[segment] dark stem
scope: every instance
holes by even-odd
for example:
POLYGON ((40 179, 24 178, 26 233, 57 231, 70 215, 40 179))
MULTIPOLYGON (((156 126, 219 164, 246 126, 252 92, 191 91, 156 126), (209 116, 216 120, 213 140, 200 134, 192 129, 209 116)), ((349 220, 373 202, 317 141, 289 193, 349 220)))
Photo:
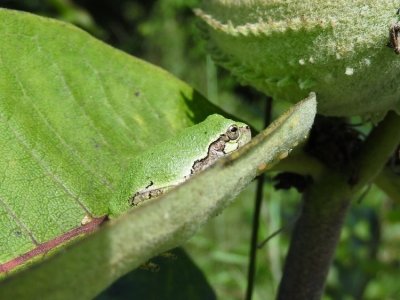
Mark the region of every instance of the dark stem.
POLYGON ((288 255, 286 259, 283 277, 279 288, 277 300, 317 300, 321 297, 326 278, 340 234, 346 213, 350 203, 350 198, 345 197, 340 201, 341 197, 337 198, 335 188, 346 186, 346 182, 339 176, 332 181, 332 177, 327 174, 331 179, 324 182, 317 183, 305 194, 303 210, 294 230, 288 255))
MULTIPOLYGON (((256 265, 256 256, 258 240, 258 236, 260 219, 261 208, 263 196, 263 189, 265 176, 262 173, 257 179, 257 188, 255 200, 253 217, 252 228, 252 232, 250 250, 249 262, 248 273, 247 286, 245 298, 247 300, 251 300, 254 287, 254 281, 256 265)), ((264 122, 265 128, 270 124, 271 120, 272 102, 272 98, 267 97, 265 105, 264 122)))
POLYGON ((361 153, 355 162, 356 170, 345 173, 338 173, 333 170, 325 170, 320 178, 305 192, 303 211, 297 223, 292 237, 288 255, 286 259, 282 281, 280 283, 277 300, 316 300, 321 298, 329 268, 331 264, 346 214, 353 196, 376 178, 382 170, 390 156, 395 150, 400 140, 400 117, 393 112, 389 112, 383 121, 371 131, 363 146, 361 153), (357 180, 348 180, 352 178, 357 180))

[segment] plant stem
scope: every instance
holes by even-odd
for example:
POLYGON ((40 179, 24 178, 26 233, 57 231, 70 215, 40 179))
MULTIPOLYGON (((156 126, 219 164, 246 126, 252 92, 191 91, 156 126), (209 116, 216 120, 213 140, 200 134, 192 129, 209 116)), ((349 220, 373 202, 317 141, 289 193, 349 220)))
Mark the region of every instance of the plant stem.
MULTIPOLYGON (((259 175, 257 181, 257 190, 255 200, 253 218, 252 231, 249 260, 248 274, 246 294, 245 299, 247 300, 251 300, 254 287, 254 281, 256 265, 256 256, 257 252, 258 236, 260 219, 261 209, 263 197, 263 189, 265 177, 263 172, 263 174, 259 175)), ((272 98, 267 97, 265 105, 264 122, 264 127, 266 127, 270 124, 271 120, 272 102, 272 98)))
POLYGON ((372 130, 365 142, 356 164, 357 172, 350 172, 346 174, 338 173, 332 170, 326 170, 322 176, 305 192, 303 211, 297 223, 293 234, 289 251, 285 264, 284 273, 279 289, 277 300, 312 300, 321 299, 327 275, 339 238, 341 230, 352 196, 377 177, 383 168, 390 155, 394 152, 400 140, 400 116, 390 112, 380 124, 372 130))
POLYGON ((390 169, 389 167, 385 167, 381 172, 374 182, 381 190, 385 192, 387 196, 398 203, 400 203, 400 176, 391 170, 390 169))
MULTIPOLYGON (((320 178, 324 172, 325 166, 318 160, 310 156, 301 149, 295 149, 287 158, 281 161, 269 170, 275 172, 291 172, 303 175, 310 175, 314 180, 320 178)), ((400 176, 393 171, 389 166, 386 166, 374 180, 374 184, 382 190, 388 197, 397 202, 400 203, 400 176)))
POLYGON ((325 173, 326 177, 308 190, 304 197, 304 202, 303 211, 298 221, 294 230, 288 255, 286 259, 283 277, 279 288, 278 297, 279 300, 293 299, 299 299, 309 300, 320 299, 323 289, 326 277, 335 249, 346 212, 350 202, 350 198, 343 198, 346 181, 338 174, 333 174, 325 173))
POLYGON ((270 171, 277 172, 291 172, 296 173, 302 175, 308 175, 312 176, 314 180, 321 177, 325 170, 325 166, 317 159, 304 152, 302 148, 297 148, 286 158, 278 162, 279 163, 272 167, 270 171))
POLYGON ((393 154, 400 142, 400 116, 393 112, 389 112, 381 123, 373 129, 365 142, 363 146, 363 150, 358 161, 358 174, 356 174, 358 178, 356 185, 353 189, 360 189, 366 184, 371 183, 380 173, 383 169, 390 156, 393 154))

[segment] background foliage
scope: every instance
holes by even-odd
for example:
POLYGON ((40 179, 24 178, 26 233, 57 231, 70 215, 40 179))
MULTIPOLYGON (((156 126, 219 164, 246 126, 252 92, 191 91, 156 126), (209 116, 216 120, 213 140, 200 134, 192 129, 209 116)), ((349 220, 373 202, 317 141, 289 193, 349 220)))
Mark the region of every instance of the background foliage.
MULTIPOLYGON (((195 87, 212 101, 227 111, 243 119, 259 130, 262 125, 261 114, 264 96, 251 89, 238 86, 227 72, 215 66, 207 55, 205 45, 196 26, 196 19, 190 9, 199 5, 199 0, 175 0, 141 1, 118 0, 114 1, 66 0, 8 0, 0 1, 0 7, 23 10, 71 22, 112 45, 164 68, 195 87)), ((325 299, 396 299, 400 293, 400 288, 396 280, 400 275, 398 252, 400 245, 400 207, 372 186, 353 203, 329 277, 325 299)), ((245 289, 254 192, 255 188, 252 184, 230 208, 207 225, 186 245, 186 249, 215 290, 220 299, 242 299, 245 289)), ((284 225, 286 229, 259 251, 254 299, 270 299, 275 293, 280 279, 283 262, 287 249, 290 227, 300 206, 300 194, 295 190, 276 191, 272 186, 273 179, 269 176, 265 187, 260 240, 284 225)), ((130 279, 125 277, 102 295, 99 299, 113 299, 112 289, 124 294, 124 283, 130 279)), ((285 104, 274 104, 274 114, 278 114, 285 109, 285 104)))

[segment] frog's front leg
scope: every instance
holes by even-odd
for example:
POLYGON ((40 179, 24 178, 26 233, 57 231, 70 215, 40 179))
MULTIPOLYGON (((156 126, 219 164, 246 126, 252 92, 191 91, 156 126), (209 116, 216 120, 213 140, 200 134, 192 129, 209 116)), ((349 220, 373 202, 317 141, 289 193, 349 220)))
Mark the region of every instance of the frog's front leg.
POLYGON ((397 54, 400 54, 400 46, 399 37, 400 27, 400 23, 395 23, 391 25, 389 31, 389 46, 395 50, 393 51, 397 54))
POLYGON ((151 181, 148 186, 147 186, 142 190, 135 193, 129 200, 129 205, 132 206, 137 206, 141 204, 144 201, 161 196, 163 194, 168 190, 176 186, 172 185, 159 188, 150 188, 154 185, 153 181, 151 181))

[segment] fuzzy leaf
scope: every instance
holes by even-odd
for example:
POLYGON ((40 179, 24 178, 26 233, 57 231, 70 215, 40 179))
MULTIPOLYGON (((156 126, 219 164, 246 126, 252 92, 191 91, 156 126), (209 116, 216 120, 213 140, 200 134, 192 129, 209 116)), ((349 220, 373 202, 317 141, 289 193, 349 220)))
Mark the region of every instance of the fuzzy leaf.
POLYGON ((318 112, 326 115, 345 116, 360 115, 381 116, 389 109, 396 109, 400 111, 400 94, 399 83, 400 58, 389 46, 389 27, 398 21, 396 13, 399 4, 391 0, 368 0, 358 1, 336 0, 279 0, 275 1, 263 0, 205 0, 202 9, 196 10, 196 14, 201 18, 203 31, 209 43, 209 47, 215 61, 231 71, 242 83, 251 85, 271 96, 276 100, 296 101, 314 90, 318 96, 318 112))

